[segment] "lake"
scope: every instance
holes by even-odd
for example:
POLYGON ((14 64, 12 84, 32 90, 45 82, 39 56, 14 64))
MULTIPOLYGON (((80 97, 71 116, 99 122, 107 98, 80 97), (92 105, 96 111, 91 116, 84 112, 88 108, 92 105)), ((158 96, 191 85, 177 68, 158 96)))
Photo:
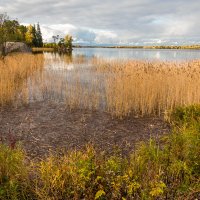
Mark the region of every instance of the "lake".
POLYGON ((200 50, 191 50, 183 49, 185 50, 177 49, 144 49, 114 48, 74 48, 73 52, 73 56, 82 55, 82 56, 91 57, 96 57, 114 59, 126 59, 147 60, 152 60, 171 61, 187 61, 191 60, 200 59, 200 50))

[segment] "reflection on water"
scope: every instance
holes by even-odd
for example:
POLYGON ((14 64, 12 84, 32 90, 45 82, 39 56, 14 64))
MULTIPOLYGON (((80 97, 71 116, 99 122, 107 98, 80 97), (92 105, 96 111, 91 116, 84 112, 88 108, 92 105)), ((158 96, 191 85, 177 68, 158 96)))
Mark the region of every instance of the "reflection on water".
POLYGON ((139 49, 111 48, 74 48, 73 53, 74 56, 81 55, 83 55, 87 57, 93 57, 121 59, 128 59, 149 60, 153 60, 172 61, 182 61, 189 60, 200 59, 200 50, 184 50, 168 49, 170 50, 164 49, 139 49))
POLYGON ((64 101, 72 107, 76 107, 76 104, 81 105, 85 107, 84 102, 91 102, 91 106, 103 105, 104 100, 104 80, 105 76, 102 76, 101 73, 92 71, 93 64, 92 59, 86 57, 82 55, 70 56, 66 54, 60 55, 56 53, 44 53, 45 59, 44 68, 42 72, 39 72, 33 77, 29 80, 29 101, 31 102, 35 101, 42 100, 64 101))

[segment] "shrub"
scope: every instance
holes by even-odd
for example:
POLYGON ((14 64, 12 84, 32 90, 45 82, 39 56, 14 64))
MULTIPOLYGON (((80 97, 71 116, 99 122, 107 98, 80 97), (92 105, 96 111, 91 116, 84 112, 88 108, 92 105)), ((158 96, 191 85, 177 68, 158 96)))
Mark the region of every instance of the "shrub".
POLYGON ((1 144, 0 147, 0 199, 4 200, 11 199, 25 199, 28 195, 26 191, 27 191, 28 185, 27 186, 28 180, 28 169, 25 163, 25 157, 23 151, 19 148, 14 149, 10 147, 1 144))

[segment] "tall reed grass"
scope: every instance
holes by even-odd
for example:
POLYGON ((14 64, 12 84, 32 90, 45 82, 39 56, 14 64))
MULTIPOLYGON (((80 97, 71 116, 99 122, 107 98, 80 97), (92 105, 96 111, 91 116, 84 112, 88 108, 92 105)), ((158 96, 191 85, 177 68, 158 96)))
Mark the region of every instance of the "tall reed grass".
POLYGON ((29 77, 33 75, 36 70, 41 70, 43 66, 43 55, 21 54, 13 54, 8 56, 7 56, 3 59, 0 60, 0 106, 9 104, 13 103, 17 100, 20 95, 24 101, 28 101, 27 100, 28 95, 27 94, 28 90, 27 81, 29 77))
POLYGON ((38 85, 38 87, 41 92, 41 96, 51 99, 64 99, 67 106, 71 109, 87 108, 97 110, 102 110, 107 111, 113 115, 121 118, 133 115, 162 115, 176 107, 179 106, 191 105, 196 103, 200 103, 200 61, 180 62, 163 62, 153 61, 149 62, 145 61, 106 60, 98 58, 94 58, 89 60, 80 56, 78 57, 56 56, 47 57, 46 64, 50 68, 42 74, 41 79, 37 79, 33 85, 38 85))
POLYGON ((167 111, 179 106, 192 105, 190 104, 200 103, 200 62, 198 61, 177 63, 167 62, 155 62, 130 61, 118 62, 114 61, 112 62, 108 62, 97 64, 96 70, 104 73, 106 78, 105 77, 106 105, 108 110, 113 116, 123 117, 131 115, 145 115, 156 114, 160 115, 167 111))
POLYGON ((112 115, 121 118, 133 115, 161 115, 165 114, 177 106, 185 106, 200 103, 200 61, 180 62, 137 61, 117 60, 106 60, 98 58, 87 59, 83 56, 74 57, 55 54, 44 54, 45 58, 43 60, 43 55, 18 55, 8 56, 4 61, 0 60, 0 103, 1 105, 13 102, 17 95, 21 95, 26 100, 28 91, 32 99, 40 99, 61 101, 65 101, 67 106, 71 109, 82 108, 97 110, 103 110, 108 112, 112 115), (34 72, 41 68, 45 60, 45 69, 33 76, 34 72), (29 85, 27 88, 27 81, 28 77, 32 77, 29 81, 29 85))

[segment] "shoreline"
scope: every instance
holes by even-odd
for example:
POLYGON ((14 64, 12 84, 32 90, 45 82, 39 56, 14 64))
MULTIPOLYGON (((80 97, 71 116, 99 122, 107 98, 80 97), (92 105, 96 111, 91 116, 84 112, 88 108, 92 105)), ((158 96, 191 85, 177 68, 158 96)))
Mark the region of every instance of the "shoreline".
POLYGON ((152 46, 73 46, 73 48, 106 48, 121 49, 164 49, 179 50, 200 50, 200 45, 197 47, 193 47, 177 46, 163 46, 165 47, 159 46, 154 46, 156 47, 152 46))
MULTIPOLYGON (((148 50, 200 50, 200 46, 198 47, 183 47, 179 46, 175 47, 163 47, 155 46, 157 47, 140 46, 73 46, 74 49, 78 49, 81 48, 79 49, 89 48, 93 49, 97 48, 102 49, 131 49, 148 50)), ((32 47, 32 52, 40 52, 44 51, 49 52, 55 52, 58 51, 53 49, 55 48, 48 47, 50 48, 46 47, 39 47, 41 48, 34 47, 33 49, 32 47)))

